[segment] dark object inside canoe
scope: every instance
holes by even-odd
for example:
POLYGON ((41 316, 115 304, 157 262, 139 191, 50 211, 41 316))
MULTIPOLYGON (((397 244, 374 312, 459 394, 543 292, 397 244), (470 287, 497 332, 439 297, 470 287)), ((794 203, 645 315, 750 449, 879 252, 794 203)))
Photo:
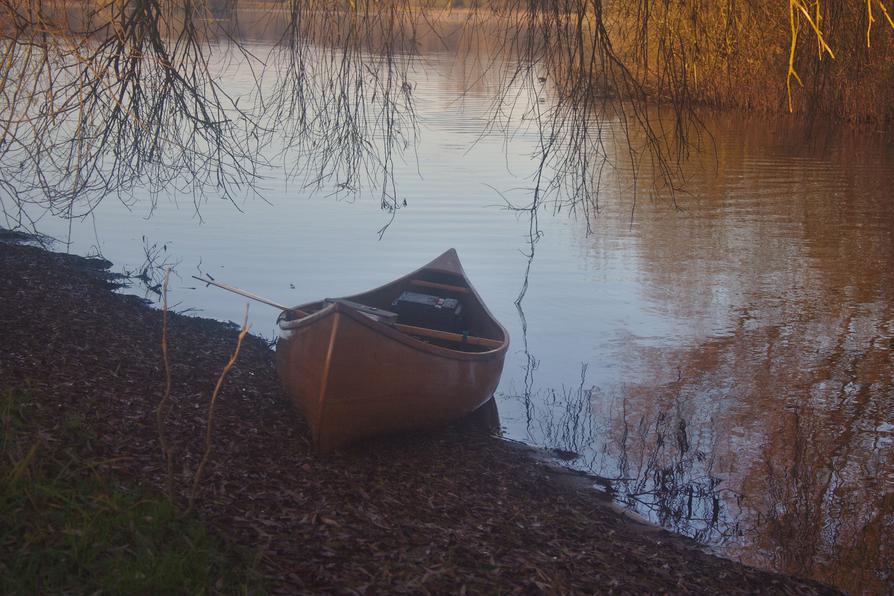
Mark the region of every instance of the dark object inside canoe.
POLYGON ((404 291, 392 302, 391 311, 397 313, 399 322, 405 324, 458 333, 466 332, 466 326, 462 314, 463 308, 460 299, 411 291, 404 291))

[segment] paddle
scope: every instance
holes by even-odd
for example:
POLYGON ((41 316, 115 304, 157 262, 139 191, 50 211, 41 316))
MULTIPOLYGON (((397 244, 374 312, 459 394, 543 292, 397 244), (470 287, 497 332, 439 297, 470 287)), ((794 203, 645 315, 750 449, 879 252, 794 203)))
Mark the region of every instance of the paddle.
POLYGON ((260 296, 251 292, 209 279, 195 276, 191 276, 192 278, 207 284, 212 285, 262 303, 279 309, 283 311, 294 311, 294 309, 260 296))

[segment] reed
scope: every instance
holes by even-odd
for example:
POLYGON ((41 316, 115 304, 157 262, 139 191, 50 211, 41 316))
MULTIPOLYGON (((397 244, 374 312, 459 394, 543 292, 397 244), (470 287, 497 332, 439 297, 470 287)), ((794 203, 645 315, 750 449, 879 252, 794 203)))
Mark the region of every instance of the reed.
POLYGON ((162 455, 165 462, 166 492, 169 500, 173 501, 174 495, 174 484, 173 453, 167 437, 165 424, 170 411, 171 377, 170 357, 168 351, 168 289, 171 270, 169 266, 165 271, 162 290, 162 333, 161 346, 164 370, 164 387, 162 397, 156 409, 156 427, 162 455))
MULTIPOLYGON (((162 334, 161 347, 164 370, 164 382, 162 396, 156 408, 156 427, 162 454, 165 464, 166 490, 169 500, 174 501, 175 488, 174 483, 174 451, 167 434, 166 423, 171 407, 171 370, 168 349, 168 289, 171 270, 169 266, 165 272, 162 293, 162 334)), ((215 410, 218 397, 228 374, 238 359, 243 341, 250 329, 248 322, 249 305, 246 304, 242 323, 233 352, 223 367, 210 397, 207 411, 202 454, 199 462, 193 473, 188 493, 187 514, 191 512, 199 492, 205 469, 211 457, 213 446, 213 427, 215 410)))
POLYGON ((889 125, 892 117, 892 100, 883 90, 890 87, 894 42, 894 31, 887 20, 883 29, 876 26, 875 13, 887 14, 885 3, 874 0, 864 3, 833 0, 815 2, 766 0, 748 2, 691 0, 683 3, 638 2, 611 13, 618 51, 659 99, 672 99, 675 90, 682 86, 691 100, 714 106, 767 111, 788 111, 889 125), (859 100, 842 103, 847 95, 859 100))
POLYGON ((212 451, 212 437, 215 407, 217 399, 226 377, 236 362, 244 339, 251 327, 248 323, 249 305, 246 304, 244 312, 243 322, 238 336, 236 346, 232 354, 223 368, 219 376, 209 401, 204 442, 204 450, 200 461, 194 474, 189 495, 189 504, 188 511, 192 510, 204 473, 205 468, 210 458, 212 451))

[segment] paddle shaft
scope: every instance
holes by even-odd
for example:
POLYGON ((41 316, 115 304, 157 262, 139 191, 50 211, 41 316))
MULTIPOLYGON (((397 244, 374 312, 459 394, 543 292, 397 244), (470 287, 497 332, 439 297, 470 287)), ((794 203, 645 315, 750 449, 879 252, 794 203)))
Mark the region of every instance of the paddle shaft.
POLYGON ((191 276, 191 277, 204 283, 212 285, 262 303, 279 309, 285 311, 294 310, 289 307, 260 296, 251 292, 222 283, 205 278, 201 278, 196 276, 191 276))

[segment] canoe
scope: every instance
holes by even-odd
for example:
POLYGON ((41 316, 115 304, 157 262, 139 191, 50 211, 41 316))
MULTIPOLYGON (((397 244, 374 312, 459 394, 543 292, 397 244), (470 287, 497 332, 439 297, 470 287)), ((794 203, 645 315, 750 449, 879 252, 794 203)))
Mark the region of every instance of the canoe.
POLYGON ((492 396, 499 381, 509 341, 507 330, 493 317, 466 276, 455 250, 449 250, 420 269, 375 289, 340 299, 330 299, 304 304, 282 312, 278 320, 279 334, 276 345, 276 365, 285 391, 302 412, 310 428, 315 448, 323 453, 366 437, 413 429, 432 427, 455 421, 476 410, 492 396))

